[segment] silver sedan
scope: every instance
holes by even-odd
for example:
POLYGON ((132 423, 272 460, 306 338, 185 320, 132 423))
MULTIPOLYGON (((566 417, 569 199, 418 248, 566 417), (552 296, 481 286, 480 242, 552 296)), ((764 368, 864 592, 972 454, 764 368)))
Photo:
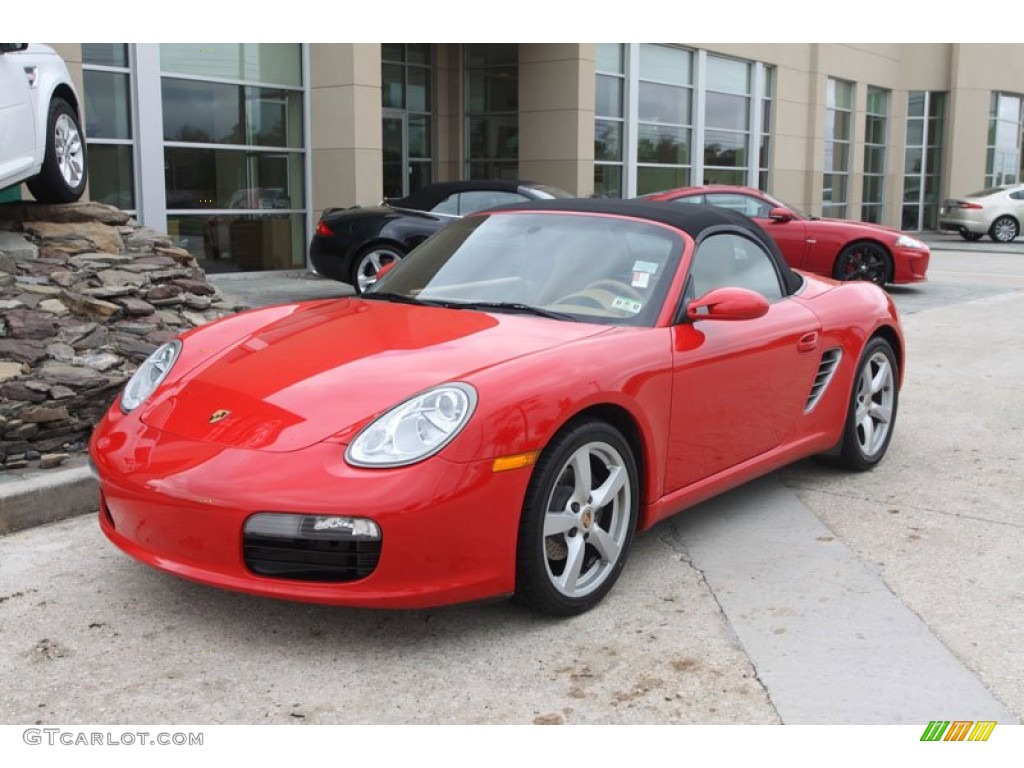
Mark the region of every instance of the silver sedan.
POLYGON ((958 231, 963 238, 969 241, 975 241, 987 234, 996 242, 1012 242, 1020 233, 1024 219, 1024 183, 990 188, 971 193, 960 199, 948 199, 943 202, 939 220, 940 229, 958 231))

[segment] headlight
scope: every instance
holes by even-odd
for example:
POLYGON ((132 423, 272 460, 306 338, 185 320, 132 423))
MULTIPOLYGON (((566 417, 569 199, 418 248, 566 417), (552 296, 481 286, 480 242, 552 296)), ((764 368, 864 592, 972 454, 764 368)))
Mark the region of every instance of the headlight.
POLYGON ((409 399, 373 421, 358 434, 346 451, 345 458, 352 465, 366 467, 395 467, 415 463, 438 452, 459 433, 471 417, 477 402, 477 392, 468 384, 455 383, 440 386, 409 399))
POLYGON ((128 382, 120 398, 121 410, 127 413, 137 408, 153 393, 169 372, 179 355, 181 347, 181 341, 173 340, 164 344, 154 351, 140 366, 128 382))
POLYGON ((918 250, 927 250, 928 246, 923 242, 914 238, 904 235, 900 235, 897 239, 895 243, 897 247, 901 247, 918 250))

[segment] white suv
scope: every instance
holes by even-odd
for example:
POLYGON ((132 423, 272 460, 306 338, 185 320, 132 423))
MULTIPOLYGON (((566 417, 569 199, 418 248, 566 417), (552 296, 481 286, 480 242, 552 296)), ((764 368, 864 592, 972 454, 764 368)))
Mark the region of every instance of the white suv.
POLYGON ((25 181, 35 198, 41 202, 62 203, 77 200, 83 194, 87 177, 86 147, 80 112, 80 102, 65 63, 52 48, 41 44, 0 43, 0 189, 25 181))

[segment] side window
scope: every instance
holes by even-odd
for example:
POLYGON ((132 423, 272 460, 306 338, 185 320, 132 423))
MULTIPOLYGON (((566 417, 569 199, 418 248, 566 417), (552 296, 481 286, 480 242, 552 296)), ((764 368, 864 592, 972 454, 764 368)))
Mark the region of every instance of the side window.
POLYGON ((459 204, 459 214, 464 216, 475 212, 497 206, 526 201, 526 197, 517 193, 502 191, 472 191, 462 193, 459 204))
POLYGON ((698 195, 692 195, 673 199, 672 202, 676 203, 691 204, 703 204, 706 202, 705 197, 702 193, 698 195))
POLYGON ((1019 191, 1011 192, 1010 196, 1012 199, 1020 201, 1020 200, 1024 200, 1024 189, 1019 191))
POLYGON ((699 297, 713 289, 723 287, 738 287, 752 290, 764 296, 771 302, 783 297, 780 279, 774 264, 768 253, 754 241, 733 233, 723 233, 708 237, 698 245, 691 269, 695 297, 699 297))
POLYGON ((431 212, 450 215, 458 215, 458 201, 459 195, 456 193, 447 197, 431 209, 431 212))
POLYGON ((767 218, 772 206, 748 195, 729 193, 707 194, 708 203, 723 208, 739 212, 749 217, 767 218))

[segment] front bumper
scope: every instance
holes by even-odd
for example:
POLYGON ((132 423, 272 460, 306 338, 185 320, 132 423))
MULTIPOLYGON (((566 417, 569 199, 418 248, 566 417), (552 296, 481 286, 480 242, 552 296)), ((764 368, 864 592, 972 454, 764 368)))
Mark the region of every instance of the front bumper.
POLYGON ((927 280, 927 272, 930 261, 930 250, 925 250, 902 248, 896 248, 893 252, 893 263, 894 271, 892 283, 901 284, 920 282, 927 280))
POLYGON ((419 608, 486 599, 513 593, 515 585, 515 556, 520 512, 530 474, 529 469, 493 473, 491 460, 459 464, 436 456, 408 467, 372 471, 350 467, 343 460, 344 447, 330 441, 282 455, 187 440, 149 427, 130 414, 108 413, 94 433, 89 449, 100 480, 100 527, 111 541, 131 556, 162 571, 212 586, 270 597, 326 604, 383 608, 419 608), (243 549, 243 526, 252 515, 263 512, 346 516, 373 520, 381 530, 380 560, 368 576, 344 583, 261 577, 246 567, 243 549))

